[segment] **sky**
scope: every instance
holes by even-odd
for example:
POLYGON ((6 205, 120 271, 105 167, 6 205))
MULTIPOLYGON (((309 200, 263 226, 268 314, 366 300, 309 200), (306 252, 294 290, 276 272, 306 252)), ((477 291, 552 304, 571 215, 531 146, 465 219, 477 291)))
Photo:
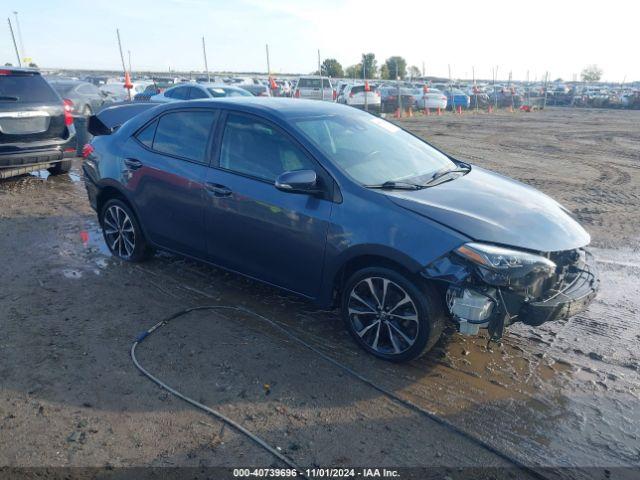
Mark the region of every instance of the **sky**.
MULTIPOLYGON (((431 2, 415 0, 226 0, 100 0, 2 0, 3 14, 14 22, 14 11, 18 11, 23 51, 43 68, 121 69, 115 29, 120 29, 125 57, 130 50, 133 70, 204 70, 201 37, 206 39, 209 70, 214 71, 267 71, 265 45, 269 44, 272 73, 308 73, 317 69, 318 49, 322 58, 335 58, 345 67, 359 62, 362 53, 374 52, 379 65, 392 55, 403 55, 409 65, 415 65, 429 75, 448 77, 465 78, 491 78, 492 68, 498 67, 498 77, 506 79, 511 71, 514 80, 541 79, 548 70, 550 79, 572 80, 588 64, 597 64, 604 71, 603 80, 615 82, 640 80, 640 63, 638 59, 640 2, 612 0, 606 2, 542 0, 529 1, 457 0, 453 2, 431 2)), ((15 53, 6 19, 0 43, 0 61, 16 63, 15 53)))

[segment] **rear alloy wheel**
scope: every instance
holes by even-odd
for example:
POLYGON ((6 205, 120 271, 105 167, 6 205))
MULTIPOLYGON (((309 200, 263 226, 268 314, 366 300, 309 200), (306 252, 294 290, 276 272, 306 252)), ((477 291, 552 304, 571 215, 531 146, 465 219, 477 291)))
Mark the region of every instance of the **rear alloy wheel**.
POLYGON ((106 244, 113 255, 123 260, 133 262, 138 262, 143 260, 148 257, 150 250, 147 245, 140 227, 135 216, 127 204, 118 199, 110 199, 103 207, 101 213, 100 222, 103 230, 103 234, 106 244))
POLYGON ((434 345, 440 336, 444 323, 444 314, 437 294, 428 284, 417 286, 404 276, 394 270, 374 267, 365 269, 355 273, 348 281, 342 296, 342 315, 348 329, 355 341, 368 352, 382 359, 399 362, 417 358, 425 353, 434 345))

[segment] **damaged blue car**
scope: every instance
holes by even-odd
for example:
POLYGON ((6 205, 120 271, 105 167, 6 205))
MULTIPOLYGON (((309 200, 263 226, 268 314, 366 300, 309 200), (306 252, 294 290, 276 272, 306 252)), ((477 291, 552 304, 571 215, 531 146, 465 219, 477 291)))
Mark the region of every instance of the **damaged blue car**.
POLYGON ((111 106, 89 120, 94 139, 84 150, 84 178, 91 205, 96 210, 105 241, 113 255, 127 261, 143 261, 157 248, 193 258, 305 296, 323 307, 337 306, 354 341, 371 354, 390 361, 407 361, 421 356, 437 342, 447 321, 454 321, 462 333, 475 334, 486 328, 491 339, 499 339, 509 325, 517 321, 535 325, 572 315, 588 306, 599 286, 593 259, 586 248, 591 238, 565 207, 533 188, 444 153, 398 126, 362 111, 329 102, 241 97, 154 105, 111 106))

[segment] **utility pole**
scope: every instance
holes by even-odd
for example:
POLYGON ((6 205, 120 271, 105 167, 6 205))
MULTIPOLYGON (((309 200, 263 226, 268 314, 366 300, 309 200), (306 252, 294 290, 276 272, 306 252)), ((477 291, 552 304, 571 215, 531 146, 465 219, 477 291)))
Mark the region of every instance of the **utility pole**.
POLYGON ((208 63, 207 58, 205 41, 205 37, 203 35, 202 39, 202 43, 203 53, 204 60, 205 72, 207 76, 207 81, 211 83, 210 72, 209 74, 208 63))
POLYGON ((132 51, 128 50, 128 65, 130 74, 132 73, 131 60, 131 52, 132 51))
POLYGON ((426 75, 425 72, 425 63, 423 60, 422 65, 422 73, 423 79, 424 79, 426 75))
POLYGON ((322 94, 321 92, 322 97, 321 97, 323 101, 325 100, 324 91, 324 83, 321 70, 321 60, 320 51, 318 48, 318 70, 320 78, 320 87, 322 94))
POLYGON ((18 41, 19 49, 21 56, 22 59, 25 59, 27 57, 25 48, 22 35, 21 33, 21 29, 18 17, 18 12, 13 10, 18 38, 18 41))
POLYGON ((9 17, 7 18, 9 26, 15 50, 16 56, 18 62, 18 66, 21 67, 22 66, 19 52, 15 37, 10 18, 9 17))
POLYGON ((363 75, 364 87, 363 85, 364 93, 364 107, 365 111, 368 111, 368 103, 367 99, 368 93, 367 89, 366 64, 366 55, 362 53, 363 75))
POLYGON ((271 74, 270 64, 270 60, 269 47, 267 43, 265 46, 266 52, 267 70, 268 76, 272 75, 271 74))
MULTIPOLYGON (((126 72, 127 72, 125 64, 124 57, 121 44, 121 40, 120 36, 119 29, 117 29, 117 35, 119 50, 120 55, 122 64, 123 71, 126 78, 126 72)), ((127 89, 129 98, 129 101, 131 101, 131 93, 130 89, 127 89)))

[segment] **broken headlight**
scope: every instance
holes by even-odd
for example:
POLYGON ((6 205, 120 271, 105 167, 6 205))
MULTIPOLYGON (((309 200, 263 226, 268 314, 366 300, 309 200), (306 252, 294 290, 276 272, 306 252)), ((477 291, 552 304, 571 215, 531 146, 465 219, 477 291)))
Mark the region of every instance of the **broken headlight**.
POLYGON ((486 244, 472 242, 463 245, 455 250, 457 254, 477 265, 478 274, 488 284, 496 286, 510 286, 520 288, 527 288, 544 279, 551 277, 556 272, 556 263, 543 256, 522 251, 486 244))

